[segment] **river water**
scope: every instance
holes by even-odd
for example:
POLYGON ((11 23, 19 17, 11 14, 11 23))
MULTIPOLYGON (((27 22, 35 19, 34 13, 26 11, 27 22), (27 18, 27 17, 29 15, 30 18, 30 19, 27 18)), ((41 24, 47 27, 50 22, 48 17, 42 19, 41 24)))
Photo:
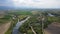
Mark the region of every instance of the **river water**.
POLYGON ((13 29, 12 34, 18 34, 19 31, 18 30, 20 26, 30 18, 31 17, 27 17, 26 19, 19 22, 19 19, 18 22, 14 28, 13 29))
POLYGON ((55 16, 50 13, 47 14, 50 16, 55 16))

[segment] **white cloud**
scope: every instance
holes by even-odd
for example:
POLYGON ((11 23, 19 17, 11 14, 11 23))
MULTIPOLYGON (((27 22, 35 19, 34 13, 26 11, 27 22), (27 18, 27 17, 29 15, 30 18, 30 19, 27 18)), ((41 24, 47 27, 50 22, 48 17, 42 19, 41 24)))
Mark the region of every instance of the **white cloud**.
POLYGON ((54 0, 13 0, 13 2, 16 7, 23 6, 33 7, 42 8, 55 8, 53 7, 58 8, 60 5, 60 1, 54 0))
MULTIPOLYGON (((11 5, 11 4, 16 7, 22 7, 20 6, 30 7, 43 8, 60 8, 60 0, 7 0, 8 2, 6 3, 12 3, 10 4, 5 4, 7 5, 11 5)), ((1 3, 1 5, 2 5, 2 4, 1 3)))

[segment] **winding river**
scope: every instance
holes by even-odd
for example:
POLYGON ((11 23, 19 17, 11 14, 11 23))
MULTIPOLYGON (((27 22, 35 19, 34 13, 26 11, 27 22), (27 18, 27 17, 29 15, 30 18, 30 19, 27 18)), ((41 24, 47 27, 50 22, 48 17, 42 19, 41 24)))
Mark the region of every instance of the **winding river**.
POLYGON ((13 29, 12 34, 18 34, 19 31, 18 30, 20 26, 30 18, 31 17, 27 17, 25 20, 19 21, 18 19, 18 23, 16 25, 13 29))

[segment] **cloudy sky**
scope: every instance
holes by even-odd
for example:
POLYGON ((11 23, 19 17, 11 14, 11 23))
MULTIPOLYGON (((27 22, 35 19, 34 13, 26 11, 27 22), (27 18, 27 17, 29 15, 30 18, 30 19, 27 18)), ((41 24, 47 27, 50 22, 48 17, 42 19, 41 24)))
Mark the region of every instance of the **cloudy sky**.
POLYGON ((60 8, 60 0, 0 0, 0 6, 7 6, 11 7, 9 6, 13 7, 11 6, 16 7, 26 7, 39 8, 60 8))

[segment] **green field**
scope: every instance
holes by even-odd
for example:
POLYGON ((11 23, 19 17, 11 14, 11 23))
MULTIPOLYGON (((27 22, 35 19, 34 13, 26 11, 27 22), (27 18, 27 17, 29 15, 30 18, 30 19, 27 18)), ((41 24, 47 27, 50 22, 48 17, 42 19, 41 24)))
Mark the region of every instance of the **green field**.
POLYGON ((53 22, 57 22, 60 23, 60 15, 59 12, 54 12, 53 10, 51 13, 50 11, 39 11, 39 10, 36 10, 36 11, 26 11, 26 10, 24 11, 24 10, 16 10, 16 11, 10 11, 10 12, 7 12, 7 14, 6 15, 5 14, 3 18, 0 18, 0 24, 3 24, 8 22, 11 21, 11 25, 10 27, 5 34, 11 34, 14 27, 15 27, 16 24, 18 22, 18 19, 19 19, 19 21, 21 21, 24 20, 26 17, 30 16, 30 18, 26 22, 21 25, 21 27, 19 28, 19 34, 21 33, 24 34, 25 33, 25 34, 34 34, 34 32, 32 31, 32 28, 33 28, 34 31, 35 31, 36 34, 43 34, 43 32, 42 32, 42 26, 43 26, 43 29, 47 28, 49 24, 53 23, 53 22), (55 16, 48 15, 51 14, 55 16), (44 18, 44 20, 42 20, 44 18), (50 13, 48 14, 48 13, 50 13), (13 19, 13 18, 15 18, 13 19), (42 25, 42 24, 44 24, 42 25), (31 28, 31 27, 33 27, 31 28))

